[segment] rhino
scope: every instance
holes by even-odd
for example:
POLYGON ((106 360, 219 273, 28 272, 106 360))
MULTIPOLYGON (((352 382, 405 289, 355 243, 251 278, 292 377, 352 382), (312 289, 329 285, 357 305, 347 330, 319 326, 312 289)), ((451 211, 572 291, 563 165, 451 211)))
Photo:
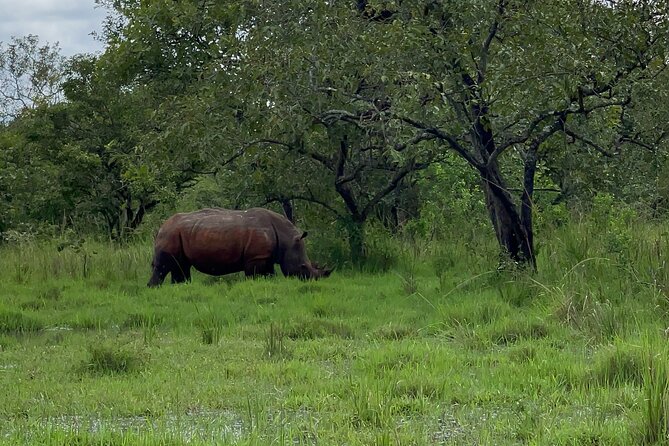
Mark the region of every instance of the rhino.
POLYGON ((256 208, 245 210, 232 210, 220 208, 208 208, 188 213, 177 213, 165 221, 157 233, 154 244, 154 255, 152 263, 152 275, 147 286, 154 287, 161 285, 169 272, 173 284, 191 280, 191 266, 203 273, 216 276, 244 271, 246 276, 268 276, 274 274, 274 265, 278 263, 284 276, 293 276, 303 279, 317 279, 330 276, 331 271, 311 263, 307 255, 304 242, 307 232, 301 232, 285 217, 268 209, 256 208))

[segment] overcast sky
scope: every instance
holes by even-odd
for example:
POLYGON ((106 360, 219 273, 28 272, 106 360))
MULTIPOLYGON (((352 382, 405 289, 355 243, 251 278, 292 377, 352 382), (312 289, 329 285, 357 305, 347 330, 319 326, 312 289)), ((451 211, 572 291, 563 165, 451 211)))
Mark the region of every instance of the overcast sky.
POLYGON ((59 43, 62 55, 67 57, 80 53, 89 52, 94 53, 103 51, 103 44, 95 39, 91 34, 94 30, 100 32, 105 13, 105 9, 96 7, 95 0, 0 0, 0 42, 9 43, 11 36, 21 37, 31 34, 38 36, 40 43, 59 43))

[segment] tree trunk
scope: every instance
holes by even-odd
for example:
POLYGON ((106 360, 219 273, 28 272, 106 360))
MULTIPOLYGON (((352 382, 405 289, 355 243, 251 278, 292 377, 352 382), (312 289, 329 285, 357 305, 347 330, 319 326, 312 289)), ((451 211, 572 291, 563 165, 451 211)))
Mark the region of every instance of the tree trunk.
POLYGON ((363 264, 365 257, 365 246, 364 231, 365 221, 359 221, 351 219, 347 224, 348 239, 351 257, 354 264, 363 264))
POLYGON ((518 211, 500 173, 497 165, 493 164, 482 173, 483 179, 483 188, 490 217, 500 246, 504 254, 516 263, 530 266, 536 270, 536 260, 532 242, 531 213, 529 214, 529 219, 525 220, 518 211))
POLYGON ((279 201, 281 203, 283 211, 285 216, 291 223, 295 223, 294 214, 294 209, 291 200, 287 198, 280 198, 279 201))
POLYGON ((523 192, 521 202, 521 225, 525 233, 528 245, 531 249, 532 257, 532 265, 535 272, 537 268, 533 240, 533 202, 534 182, 537 163, 537 153, 535 149, 531 149, 526 155, 524 166, 524 173, 523 192))
POLYGON ((156 200, 151 200, 145 203, 144 200, 140 200, 140 203, 128 228, 133 232, 138 229, 142 222, 147 212, 148 212, 154 208, 160 203, 156 200))

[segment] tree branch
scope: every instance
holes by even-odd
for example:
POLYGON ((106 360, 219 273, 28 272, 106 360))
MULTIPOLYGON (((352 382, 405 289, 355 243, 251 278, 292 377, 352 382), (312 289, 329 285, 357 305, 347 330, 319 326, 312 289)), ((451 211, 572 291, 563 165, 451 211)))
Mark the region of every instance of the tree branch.
POLYGON ((272 139, 258 139, 247 144, 246 147, 250 147, 257 144, 267 144, 278 145, 306 156, 318 162, 328 169, 334 172, 335 168, 331 160, 323 155, 317 152, 307 150, 301 145, 295 145, 287 143, 283 141, 272 139))
POLYGON ((424 132, 415 136, 407 142, 403 143, 398 143, 394 145, 394 150, 401 152, 410 146, 415 145, 423 141, 426 141, 436 139, 437 137, 436 135, 428 132, 424 132))
POLYGON ((416 163, 414 158, 412 159, 399 170, 396 173, 386 186, 377 192, 368 202, 362 211, 361 216, 366 219, 372 209, 386 196, 396 189, 401 180, 410 173, 415 171, 424 169, 428 167, 430 163, 416 163))
POLYGON ((333 213, 338 217, 343 217, 341 213, 336 209, 330 205, 326 202, 317 198, 310 193, 307 197, 306 195, 294 194, 289 194, 282 197, 273 197, 268 199, 260 206, 274 202, 279 202, 283 199, 294 200, 299 200, 313 203, 319 205, 333 213))
POLYGON ((491 44, 499 29, 500 21, 504 14, 506 5, 506 0, 499 0, 497 8, 497 15, 490 27, 488 35, 483 44, 480 58, 480 62, 477 66, 477 80, 478 86, 482 84, 485 78, 489 53, 491 44))
POLYGON ((463 146, 458 143, 456 139, 451 136, 440 129, 431 126, 411 118, 399 116, 393 116, 397 119, 418 129, 422 130, 426 133, 432 135, 436 138, 446 142, 452 149, 462 157, 472 166, 481 172, 484 166, 476 160, 463 146))
POLYGON ((610 152, 591 140, 583 136, 578 134, 571 130, 565 127, 564 131, 566 135, 570 136, 576 140, 580 140, 587 145, 593 148, 601 154, 607 157, 612 157, 616 155, 614 153, 610 152))

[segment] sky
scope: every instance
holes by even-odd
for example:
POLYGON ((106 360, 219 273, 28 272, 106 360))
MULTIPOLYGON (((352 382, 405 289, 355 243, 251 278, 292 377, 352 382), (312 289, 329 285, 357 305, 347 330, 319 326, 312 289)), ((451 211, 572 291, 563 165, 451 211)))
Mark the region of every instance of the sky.
POLYGON ((0 0, 0 42, 9 43, 12 36, 21 37, 31 34, 38 36, 40 44, 48 43, 53 44, 58 42, 63 56, 69 57, 75 54, 84 53, 100 53, 104 47, 103 43, 95 40, 91 33, 95 31, 100 32, 105 15, 105 10, 97 6, 94 0, 0 0))

